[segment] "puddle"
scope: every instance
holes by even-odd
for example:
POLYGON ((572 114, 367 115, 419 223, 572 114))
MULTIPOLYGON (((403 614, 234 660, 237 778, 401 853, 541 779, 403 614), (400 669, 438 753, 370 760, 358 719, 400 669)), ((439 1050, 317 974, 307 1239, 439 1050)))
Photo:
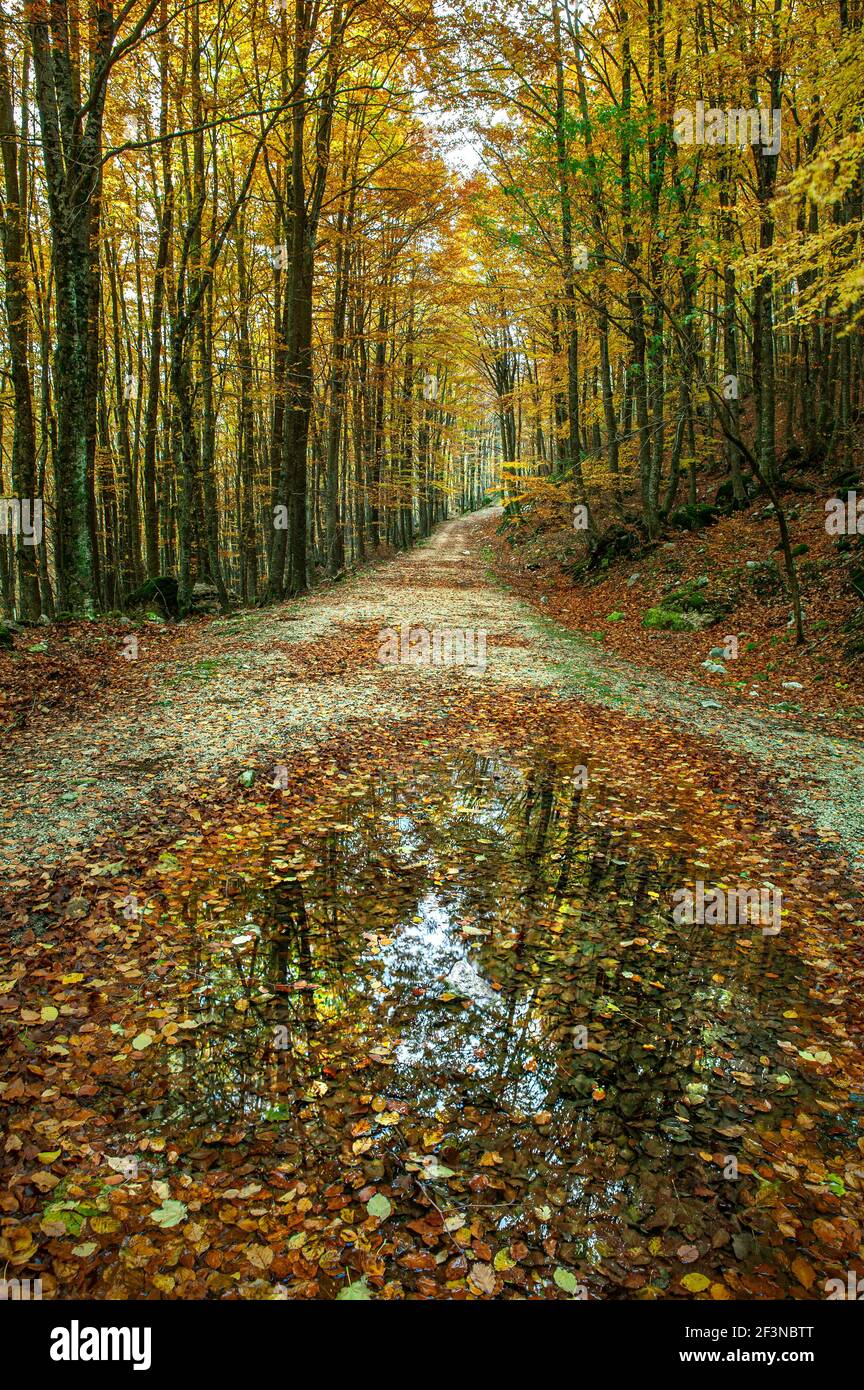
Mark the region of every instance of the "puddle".
MULTIPOLYGON (((135 1134, 183 1134, 188 1144, 266 1140, 270 1168, 327 1181, 421 1183, 443 1212, 455 1187, 496 1237, 524 1238, 530 1247, 628 1289, 668 1286, 674 1249, 692 1242, 716 1260, 770 1276, 769 1291, 795 1283, 775 1259, 770 1212, 754 1198, 766 1139, 803 1110, 814 1144, 831 1122, 801 1072, 788 1066, 788 1040, 801 1047, 812 1012, 802 965, 781 937, 761 937, 761 928, 676 925, 671 912, 673 890, 698 878, 712 882, 711 866, 685 863, 670 831, 643 837, 583 772, 577 756, 519 756, 470 756, 409 767, 328 808, 326 822, 303 827, 286 807, 261 831, 222 844, 162 915, 176 935, 171 978, 185 1000, 184 1043, 172 1048, 161 1101, 142 1114, 135 1134)), ((153 1095, 152 1059, 143 1056, 141 1078, 153 1095)))

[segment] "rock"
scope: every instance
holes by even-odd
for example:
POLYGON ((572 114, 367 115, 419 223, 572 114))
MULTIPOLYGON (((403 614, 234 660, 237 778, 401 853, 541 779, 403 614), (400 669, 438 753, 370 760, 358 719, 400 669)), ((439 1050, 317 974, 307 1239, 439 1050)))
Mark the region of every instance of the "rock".
POLYGON ((706 598, 691 584, 686 583, 670 591, 664 598, 663 602, 664 606, 683 612, 703 609, 706 604, 706 598))
POLYGON ((669 517, 669 524, 678 529, 694 531, 715 523, 719 515, 717 507, 702 503, 693 504, 689 503, 684 506, 677 508, 669 517))
POLYGON ((723 648, 715 647, 709 651, 709 658, 713 660, 719 660, 725 658, 725 651, 723 648))
POLYGON ((124 604, 124 608, 160 608, 166 617, 179 617, 178 590, 178 581, 172 576, 160 576, 148 580, 128 596, 124 604))
POLYGON ((707 670, 713 674, 724 675, 726 674, 726 667, 721 663, 711 660, 707 660, 701 663, 703 669, 707 670))
POLYGON ((643 618, 643 627, 661 630, 684 631, 692 630, 692 625, 687 615, 663 606, 656 606, 647 610, 643 618))
POLYGON ((753 563, 747 561, 748 575, 748 584, 759 597, 771 597, 785 592, 785 583, 774 558, 753 563))
MULTIPOLYGON (((197 614, 208 613, 218 614, 221 610, 217 588, 212 584, 199 581, 193 586, 189 608, 189 611, 197 614)), ((226 595, 230 607, 240 607, 240 596, 230 590, 226 590, 226 595)))
POLYGON ((790 690, 799 690, 804 688, 801 682, 794 681, 782 682, 782 688, 790 690))

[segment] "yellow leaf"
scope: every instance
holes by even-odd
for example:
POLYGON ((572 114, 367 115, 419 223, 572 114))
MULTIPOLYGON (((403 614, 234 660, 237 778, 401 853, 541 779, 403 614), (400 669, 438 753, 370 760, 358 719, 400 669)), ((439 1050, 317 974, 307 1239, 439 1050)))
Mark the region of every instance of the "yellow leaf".
POLYGON ((792 1272, 802 1286, 809 1290, 815 1281, 815 1275, 814 1271, 807 1261, 800 1255, 791 1263, 791 1268, 792 1272))
POLYGON ((114 1233, 122 1229, 121 1224, 117 1219, 106 1215, 91 1217, 90 1224, 92 1230, 98 1234, 109 1234, 114 1233))
POLYGON ((681 1278, 681 1283, 690 1293, 698 1293, 703 1291, 709 1287, 711 1281, 703 1274, 693 1272, 681 1278))

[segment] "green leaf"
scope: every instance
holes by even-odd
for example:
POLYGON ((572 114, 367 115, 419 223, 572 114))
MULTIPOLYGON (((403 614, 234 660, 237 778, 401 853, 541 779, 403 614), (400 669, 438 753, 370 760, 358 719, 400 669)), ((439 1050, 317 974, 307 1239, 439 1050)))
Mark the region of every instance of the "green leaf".
POLYGON ((342 1289, 337 1296, 337 1301, 372 1301, 372 1295, 364 1279, 358 1280, 342 1289))
POLYGON ((572 1294, 576 1291, 578 1284, 577 1277, 571 1272, 560 1266, 554 1270, 553 1279, 555 1284, 565 1292, 572 1294))
POLYGON ((271 1105, 264 1114, 263 1119, 267 1122, 281 1122, 290 1118, 290 1110, 288 1106, 284 1104, 271 1105))
POLYGON ((150 1212, 151 1219, 163 1229, 175 1226, 187 1218, 187 1207, 183 1203, 173 1199, 165 1199, 160 1208, 154 1209, 150 1212))
POLYGON ((367 1204, 366 1209, 369 1215, 377 1218, 384 1221, 390 1215, 392 1208, 389 1199, 381 1193, 377 1193, 367 1204))
POLYGON ((77 1237, 83 1229, 87 1218, 85 1214, 76 1209, 77 1204, 69 1202, 52 1204, 46 1208, 43 1214, 43 1221, 47 1223, 56 1223, 61 1224, 65 1227, 67 1234, 77 1237))
POLYGON ((423 1176, 433 1179, 439 1179, 448 1178, 454 1176, 454 1170, 449 1168, 435 1160, 423 1164, 423 1176))

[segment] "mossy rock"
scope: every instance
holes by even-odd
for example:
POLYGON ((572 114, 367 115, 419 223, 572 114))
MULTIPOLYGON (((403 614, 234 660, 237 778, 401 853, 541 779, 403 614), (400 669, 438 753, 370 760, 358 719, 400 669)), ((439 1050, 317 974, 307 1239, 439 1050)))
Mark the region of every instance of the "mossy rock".
POLYGON ((159 609, 167 617, 175 618, 179 616, 178 581, 169 575, 149 579, 127 597, 124 607, 133 608, 159 609))
POLYGON ((585 571, 608 568, 613 561, 622 556, 630 556, 641 553, 646 547, 647 536, 641 523, 633 526, 617 525, 609 528, 597 537, 588 555, 584 558, 580 557, 561 566, 562 571, 570 577, 576 579, 585 571))
POLYGON ((677 529, 692 531, 699 530, 716 522, 719 515, 718 507, 703 503, 692 504, 688 503, 672 512, 669 517, 669 524, 677 529))
POLYGON ((10 650, 14 649, 14 639, 11 630, 0 622, 0 649, 5 650, 10 650))
POLYGON ((708 606, 708 599, 702 588, 692 584, 685 584, 664 597, 662 607, 682 612, 695 611, 701 611, 708 606))
POLYGON ((758 596, 767 597, 781 594, 785 592, 785 583, 775 560, 771 559, 758 562, 747 569, 747 581, 749 586, 758 596))
POLYGON ((643 617, 643 626, 652 629, 678 631, 693 631, 692 621, 683 613, 660 606, 655 606, 648 610, 643 617))

